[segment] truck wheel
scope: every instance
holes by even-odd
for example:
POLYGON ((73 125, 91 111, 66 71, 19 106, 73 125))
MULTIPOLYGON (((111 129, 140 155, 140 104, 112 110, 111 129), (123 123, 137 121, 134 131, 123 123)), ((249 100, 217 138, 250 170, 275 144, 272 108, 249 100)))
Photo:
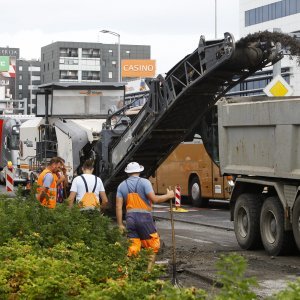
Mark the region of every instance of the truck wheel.
POLYGON ((293 207, 292 221, 292 225, 294 238, 298 249, 300 250, 300 196, 298 196, 295 202, 294 209, 293 207))
POLYGON ((237 198, 234 210, 234 229, 237 241, 241 248, 247 250, 256 249, 261 246, 260 230, 259 223, 259 219, 261 207, 261 200, 259 194, 252 194, 244 193, 237 198))
POLYGON ((260 217, 260 230, 261 234, 262 242, 266 251, 271 255, 277 255, 284 254, 293 249, 294 244, 293 243, 292 231, 284 231, 284 210, 280 201, 279 198, 274 196, 266 199, 263 204, 260 217))
POLYGON ((197 176, 195 177, 193 177, 189 184, 189 197, 193 206, 198 207, 206 207, 208 203, 208 199, 203 199, 201 195, 201 189, 200 182, 197 176))

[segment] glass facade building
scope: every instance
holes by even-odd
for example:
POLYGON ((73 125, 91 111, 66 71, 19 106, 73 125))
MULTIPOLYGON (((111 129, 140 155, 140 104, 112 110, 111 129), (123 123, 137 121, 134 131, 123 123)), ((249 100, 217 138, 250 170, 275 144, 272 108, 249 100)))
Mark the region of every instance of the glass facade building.
POLYGON ((300 0, 284 0, 276 2, 270 4, 258 7, 245 11, 245 26, 249 26, 269 21, 277 19, 296 14, 300 12, 300 0))
MULTIPOLYGON (((265 0, 239 0, 240 20, 240 37, 260 31, 277 31, 295 36, 299 36, 300 28, 300 20, 299 16, 300 12, 300 0, 283 0, 279 1, 265 0)), ((273 67, 271 66, 256 73, 229 91, 228 95, 233 96, 242 96, 265 95, 263 90, 273 78, 280 69, 281 71, 281 75, 293 89, 293 95, 295 96, 300 95, 300 69, 297 62, 297 59, 290 59, 289 55, 286 55, 278 64, 276 68, 275 74, 273 74, 273 67)))

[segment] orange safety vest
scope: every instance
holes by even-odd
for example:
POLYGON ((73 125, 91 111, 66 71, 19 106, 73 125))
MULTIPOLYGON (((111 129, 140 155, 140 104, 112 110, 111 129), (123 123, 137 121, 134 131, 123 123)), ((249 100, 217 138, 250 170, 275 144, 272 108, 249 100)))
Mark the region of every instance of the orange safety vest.
POLYGON ((127 180, 125 181, 127 186, 128 192, 126 202, 126 210, 129 211, 148 211, 146 212, 152 211, 151 202, 149 204, 144 200, 141 198, 137 192, 137 187, 140 180, 140 178, 139 178, 136 185, 134 192, 130 192, 129 186, 128 185, 127 180))
POLYGON ((37 181, 37 185, 38 185, 36 197, 39 202, 44 206, 50 208, 54 208, 56 207, 57 187, 57 181, 58 179, 55 173, 54 175, 50 170, 46 168, 42 172, 39 176, 37 181), (53 180, 47 192, 46 193, 46 197, 42 199, 41 198, 42 191, 44 191, 43 180, 47 173, 52 173, 53 177, 53 180))

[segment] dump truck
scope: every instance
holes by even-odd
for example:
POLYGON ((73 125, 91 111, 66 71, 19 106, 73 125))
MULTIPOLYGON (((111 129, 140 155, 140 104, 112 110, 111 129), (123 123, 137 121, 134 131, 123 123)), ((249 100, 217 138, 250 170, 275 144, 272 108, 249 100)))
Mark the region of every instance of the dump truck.
POLYGON ((231 219, 234 223, 234 229, 237 240, 241 248, 250 250, 263 246, 269 255, 285 254, 293 251, 295 243, 300 250, 300 152, 299 147, 300 125, 300 97, 246 97, 239 98, 223 99, 217 103, 217 122, 212 118, 208 118, 203 122, 201 130, 207 141, 212 141, 216 143, 205 143, 212 157, 219 162, 222 175, 231 174, 236 178, 230 201, 231 207, 231 219), (218 128, 212 129, 216 123, 218 128))

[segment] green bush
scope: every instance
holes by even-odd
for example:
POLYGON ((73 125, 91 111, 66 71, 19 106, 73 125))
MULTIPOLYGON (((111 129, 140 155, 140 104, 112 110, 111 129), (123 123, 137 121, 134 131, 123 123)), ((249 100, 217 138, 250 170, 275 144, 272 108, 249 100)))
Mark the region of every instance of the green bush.
POLYGON ((99 214, 89 215, 81 213, 77 208, 72 209, 68 209, 65 204, 58 205, 55 210, 49 209, 42 206, 35 199, 30 197, 26 200, 19 196, 13 199, 9 199, 2 196, 0 203, 0 245, 2 245, 10 239, 16 237, 20 240, 26 240, 31 239, 32 235, 40 236, 40 239, 35 239, 42 247, 51 247, 63 241, 70 243, 81 241, 93 247, 93 243, 101 241, 107 243, 113 243, 120 240, 121 236, 117 228, 111 226, 110 219, 99 214))
MULTIPOLYGON (((230 255, 221 255, 217 263, 218 275, 223 287, 209 296, 202 290, 192 288, 186 289, 175 288, 168 282, 157 280, 163 271, 156 266, 151 274, 146 273, 148 261, 148 252, 143 250, 137 258, 127 258, 127 240, 111 222, 109 218, 99 214, 90 214, 82 213, 76 208, 69 209, 65 204, 59 205, 53 210, 43 207, 38 203, 33 194, 25 199, 20 193, 13 199, 6 196, 0 195, 0 299, 87 299, 91 300, 102 299, 155 299, 162 300, 173 299, 194 300, 192 299, 240 300, 257 299, 257 295, 250 289, 258 285, 254 278, 245 278, 247 263, 244 258, 234 253, 230 255)), ((286 289, 269 298, 279 300, 300 299, 300 280, 289 284, 286 289)))
POLYGON ((216 265, 218 270, 219 281, 223 286, 221 289, 220 293, 216 296, 215 300, 229 300, 227 299, 236 300, 251 300, 257 298, 256 294, 251 290, 251 287, 257 286, 257 282, 255 278, 245 278, 245 273, 247 265, 246 259, 235 253, 228 255, 221 255, 216 265))
POLYGON ((299 278, 294 282, 290 282, 288 283, 286 288, 270 297, 268 298, 271 300, 275 299, 278 300, 299 300, 300 298, 300 278, 299 278))
POLYGON ((157 266, 151 274, 146 273, 148 261, 148 251, 142 251, 138 257, 130 260, 127 256, 127 250, 128 244, 126 238, 122 236, 116 226, 112 225, 109 218, 98 214, 90 214, 82 213, 76 208, 70 209, 63 204, 52 210, 41 206, 35 199, 33 194, 27 198, 18 195, 13 199, 0 195, 0 299, 145 299, 204 299, 205 292, 193 289, 176 289, 169 284, 156 280, 161 273, 157 266))

